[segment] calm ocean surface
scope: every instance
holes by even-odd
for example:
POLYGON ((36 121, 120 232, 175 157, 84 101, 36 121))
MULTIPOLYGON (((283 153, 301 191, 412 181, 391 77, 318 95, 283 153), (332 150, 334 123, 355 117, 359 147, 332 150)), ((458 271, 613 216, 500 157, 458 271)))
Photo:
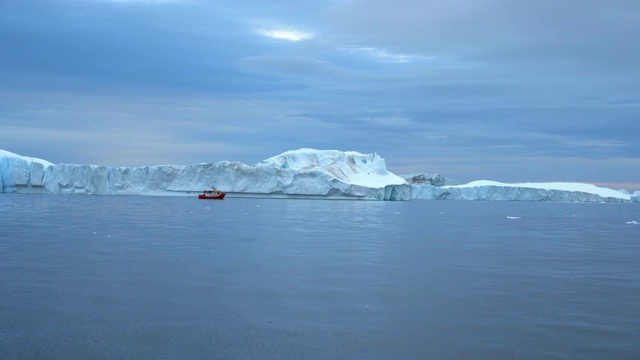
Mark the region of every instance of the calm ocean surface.
POLYGON ((181 197, 12 195, 0 195, 0 359, 515 359, 640 359, 640 224, 640 204, 564 204, 552 203, 431 201, 385 202, 241 199, 206 201, 181 197))

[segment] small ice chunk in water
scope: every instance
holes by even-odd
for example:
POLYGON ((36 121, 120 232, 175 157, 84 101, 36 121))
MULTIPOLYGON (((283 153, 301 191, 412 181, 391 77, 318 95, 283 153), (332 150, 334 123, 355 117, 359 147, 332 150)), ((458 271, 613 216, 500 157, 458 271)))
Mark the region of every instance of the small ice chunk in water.
POLYGON ((639 222, 635 221, 630 221, 625 223, 630 224, 636 225, 640 224, 639 222))
POLYGON ((515 216, 508 216, 505 218, 510 219, 521 219, 521 217, 515 216))

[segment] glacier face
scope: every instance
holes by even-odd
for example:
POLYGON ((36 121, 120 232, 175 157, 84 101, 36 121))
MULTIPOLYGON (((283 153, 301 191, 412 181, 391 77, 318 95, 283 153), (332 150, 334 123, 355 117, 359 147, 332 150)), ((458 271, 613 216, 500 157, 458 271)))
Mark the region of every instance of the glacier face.
POLYGON ((490 181, 476 181, 465 185, 449 186, 414 185, 413 199, 463 200, 512 201, 542 201, 565 202, 639 202, 638 199, 622 192, 589 184, 573 183, 538 183, 508 184, 490 181))
POLYGON ((237 162, 226 161, 191 165, 165 165, 134 167, 110 167, 91 165, 59 164, 55 165, 43 160, 25 157, 4 151, 0 152, 0 189, 4 192, 31 193, 136 195, 188 195, 215 186, 233 196, 267 196, 377 200, 411 200, 412 188, 401 178, 387 171, 385 161, 376 154, 365 155, 355 152, 345 152, 330 150, 301 149, 283 153, 252 166, 237 162))

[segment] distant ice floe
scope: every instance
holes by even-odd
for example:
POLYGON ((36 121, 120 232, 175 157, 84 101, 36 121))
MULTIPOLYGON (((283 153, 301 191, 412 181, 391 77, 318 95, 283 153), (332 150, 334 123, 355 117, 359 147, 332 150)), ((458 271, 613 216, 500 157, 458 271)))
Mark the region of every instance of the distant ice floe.
POLYGON ((508 216, 505 218, 510 219, 521 219, 521 217, 517 216, 508 216))
POLYGON ((640 196, 626 194, 623 192, 590 184, 561 182, 545 183, 515 183, 511 184, 485 180, 479 180, 462 185, 448 186, 414 185, 413 199, 422 199, 463 200, 510 201, 544 201, 567 202, 637 202, 636 198, 640 196))
POLYGON ((635 221, 630 221, 625 223, 630 224, 636 225, 640 224, 639 222, 635 221))

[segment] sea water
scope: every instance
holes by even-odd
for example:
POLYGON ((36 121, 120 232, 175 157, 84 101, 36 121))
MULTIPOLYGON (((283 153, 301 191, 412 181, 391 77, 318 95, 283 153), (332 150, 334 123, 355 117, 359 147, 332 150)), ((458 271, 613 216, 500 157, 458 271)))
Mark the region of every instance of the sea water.
POLYGON ((439 359, 640 359, 640 224, 640 204, 567 204, 557 203, 434 201, 385 202, 251 199, 200 200, 190 197, 0 195, 0 359, 439 359))

